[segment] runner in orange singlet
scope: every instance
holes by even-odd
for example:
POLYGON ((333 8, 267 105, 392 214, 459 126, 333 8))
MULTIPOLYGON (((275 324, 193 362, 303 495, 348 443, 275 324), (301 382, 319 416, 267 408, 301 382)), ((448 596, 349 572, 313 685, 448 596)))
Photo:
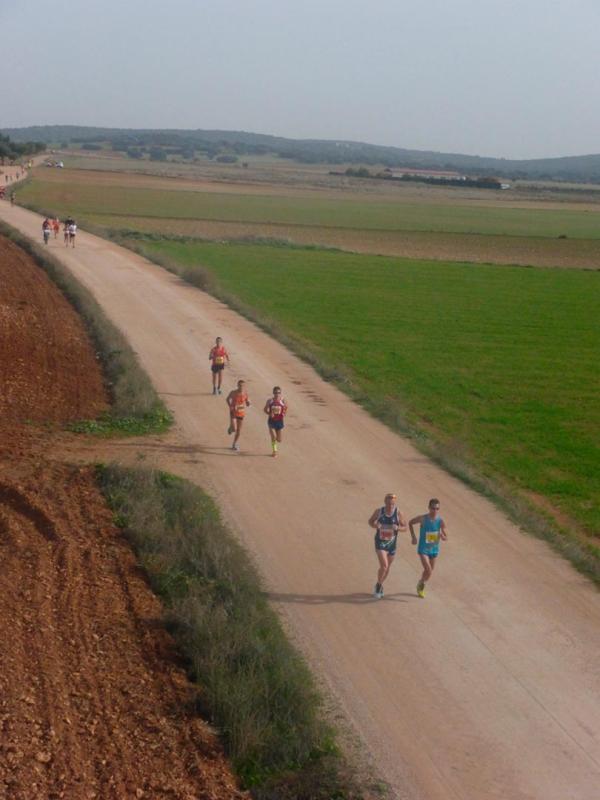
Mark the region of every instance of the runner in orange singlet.
POLYGON ((232 450, 239 450, 238 441, 240 436, 246 408, 251 405, 247 394, 245 390, 245 381, 239 380, 237 384, 237 388, 231 391, 226 399, 230 412, 230 425, 228 430, 228 434, 235 433, 232 450))
POLYGON ((209 359, 212 363, 211 365, 213 389, 212 395, 221 394, 222 375, 225 367, 225 363, 229 364, 229 356, 225 347, 223 346, 221 337, 217 337, 216 342, 209 354, 209 359))

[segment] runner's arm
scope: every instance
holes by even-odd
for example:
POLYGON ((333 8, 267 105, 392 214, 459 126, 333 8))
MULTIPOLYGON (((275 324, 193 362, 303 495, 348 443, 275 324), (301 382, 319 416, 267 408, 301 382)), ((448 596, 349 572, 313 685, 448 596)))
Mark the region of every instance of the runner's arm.
POLYGON ((404 531, 407 529, 407 525, 406 520, 402 513, 398 510, 398 530, 404 531))
POLYGON ((269 415, 270 413, 270 400, 267 400, 266 402, 263 410, 265 414, 269 415))
POLYGON ((377 521, 378 518, 380 513, 380 508, 377 508, 373 513, 369 519, 368 522, 369 526, 376 529, 378 528, 377 521))
POLYGON ((413 526, 417 524, 421 524, 422 520, 422 514, 411 519, 408 524, 411 536, 412 545, 417 543, 417 539, 413 526))
POLYGON ((448 539, 448 533, 443 520, 441 520, 440 533, 441 539, 445 541, 448 539))

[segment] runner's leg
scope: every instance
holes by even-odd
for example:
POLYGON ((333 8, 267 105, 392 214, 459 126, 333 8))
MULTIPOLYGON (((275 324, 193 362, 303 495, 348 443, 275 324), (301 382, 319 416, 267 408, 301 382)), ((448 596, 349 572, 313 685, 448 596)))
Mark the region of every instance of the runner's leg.
POLYGON ((233 423, 235 427, 235 434, 233 444, 232 446, 235 448, 239 439, 242 427, 243 419, 234 418, 233 423))
POLYGON ((276 456, 277 452, 277 433, 270 425, 268 428, 270 436, 272 451, 273 456, 276 456))
POLYGON ((421 583, 426 583, 431 576, 433 571, 435 559, 430 559, 430 557, 421 553, 419 556, 423 567, 423 571, 421 579, 421 583))
POLYGON ((431 578, 436 564, 437 562, 437 556, 430 556, 429 558, 430 572, 429 578, 431 578))
POLYGON ((387 552, 383 550, 376 549, 376 553, 379 563, 379 567, 377 579, 377 583, 382 584, 389 571, 389 562, 390 558, 387 552))
POLYGON ((391 566, 394 560, 395 556, 388 553, 387 556, 387 565, 385 573, 380 582, 383 584, 384 580, 388 577, 391 566))

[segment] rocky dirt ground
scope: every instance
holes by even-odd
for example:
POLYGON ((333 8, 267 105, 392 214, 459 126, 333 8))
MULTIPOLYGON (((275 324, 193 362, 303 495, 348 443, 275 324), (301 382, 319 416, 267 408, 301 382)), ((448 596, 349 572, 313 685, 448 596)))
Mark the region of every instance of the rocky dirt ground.
POLYGON ((45 275, 17 246, 0 238, 0 558, 3 566, 0 592, 0 800, 124 800, 128 798, 199 800, 229 800, 246 796, 238 790, 215 733, 195 714, 196 689, 188 682, 180 658, 162 624, 162 611, 94 483, 92 468, 61 462, 47 455, 62 437, 57 424, 97 414, 108 404, 101 373, 78 317, 45 275))

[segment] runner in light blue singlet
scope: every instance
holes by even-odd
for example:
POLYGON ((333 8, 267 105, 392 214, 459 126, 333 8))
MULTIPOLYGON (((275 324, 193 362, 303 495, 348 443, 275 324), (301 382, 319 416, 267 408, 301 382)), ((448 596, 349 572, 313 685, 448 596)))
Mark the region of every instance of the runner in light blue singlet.
POLYGON ((426 555, 430 557, 437 557, 439 550, 440 534, 443 521, 441 517, 437 517, 433 519, 427 514, 421 518, 420 532, 417 551, 419 555, 426 555))
POLYGON ((417 551, 423 567, 423 573, 417 585, 417 595, 424 599, 426 582, 431 578, 439 554, 440 540, 447 540, 448 536, 444 521, 439 515, 440 503, 437 498, 432 498, 428 505, 428 513, 414 517, 408 522, 413 546, 418 544, 417 551), (414 529, 416 524, 420 524, 420 529, 418 541, 414 529))

